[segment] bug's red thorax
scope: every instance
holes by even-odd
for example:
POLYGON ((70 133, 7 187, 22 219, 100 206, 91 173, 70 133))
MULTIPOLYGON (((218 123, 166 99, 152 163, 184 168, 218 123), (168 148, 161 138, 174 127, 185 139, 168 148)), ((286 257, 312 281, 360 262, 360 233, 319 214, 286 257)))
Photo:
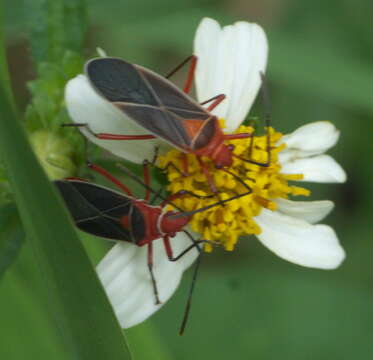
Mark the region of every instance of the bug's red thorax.
POLYGON ((227 166, 227 167, 231 166, 233 161, 232 154, 232 150, 229 149, 227 145, 224 144, 224 134, 220 126, 217 118, 215 118, 215 128, 212 136, 208 144, 202 148, 198 149, 193 153, 198 156, 205 156, 211 158, 217 166, 227 166))
MULTIPOLYGON (((191 216, 186 216, 175 218, 170 215, 175 215, 175 212, 170 211, 166 213, 163 212, 161 207, 148 205, 146 202, 139 200, 135 200, 134 205, 142 214, 144 218, 145 236, 135 244, 142 246, 152 241, 163 237, 164 235, 173 236, 178 232, 182 230, 185 225, 189 223, 191 216)), ((123 226, 127 228, 129 227, 129 216, 125 216, 120 219, 123 226)))
POLYGON ((201 128, 203 128, 204 123, 199 119, 186 119, 184 120, 183 121, 183 125, 186 131, 191 138, 193 138, 198 135, 198 134, 201 130, 201 128))

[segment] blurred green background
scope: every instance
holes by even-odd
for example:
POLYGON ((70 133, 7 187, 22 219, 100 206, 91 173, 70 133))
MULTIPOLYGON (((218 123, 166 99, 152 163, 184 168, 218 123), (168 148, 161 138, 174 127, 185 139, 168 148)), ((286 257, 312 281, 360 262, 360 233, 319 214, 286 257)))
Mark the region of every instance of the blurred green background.
MULTIPOLYGON (((141 64, 163 74, 191 53, 194 31, 203 16, 213 17, 225 25, 241 19, 261 24, 267 32, 270 46, 268 74, 272 104, 273 125, 277 130, 288 132, 303 124, 318 120, 331 120, 341 131, 340 143, 330 152, 348 172, 348 183, 341 185, 309 185, 313 192, 312 199, 331 199, 336 202, 336 208, 326 221, 335 228, 347 253, 347 258, 342 267, 334 271, 325 271, 302 268, 277 258, 253 238, 242 240, 234 253, 219 251, 205 255, 195 294, 191 318, 185 336, 179 337, 177 332, 182 316, 191 273, 187 274, 180 289, 167 305, 146 323, 127 331, 130 344, 137 359, 257 359, 363 359, 370 358, 373 351, 373 274, 372 253, 373 167, 371 163, 373 116, 373 56, 371 16, 373 12, 373 3, 369 1, 323 0, 284 0, 244 1, 190 0, 186 2, 166 0, 151 1, 87 0, 89 29, 85 56, 91 55, 98 45, 108 53, 141 64)), ((25 243, 17 260, 0 281, 0 359, 64 359, 56 345, 54 326, 44 309, 48 296, 44 293, 42 281, 37 276, 37 264, 29 246, 25 243)), ((8 55, 14 91, 19 105, 22 110, 30 99, 25 83, 36 76, 29 58, 27 36, 29 29, 28 16, 24 4, 30 0, 6 0, 6 11, 8 55)), ((103 253, 97 249, 102 245, 102 240, 89 238, 84 242, 95 261, 103 253)), ((254 113, 260 114, 260 107, 254 107, 254 113)))

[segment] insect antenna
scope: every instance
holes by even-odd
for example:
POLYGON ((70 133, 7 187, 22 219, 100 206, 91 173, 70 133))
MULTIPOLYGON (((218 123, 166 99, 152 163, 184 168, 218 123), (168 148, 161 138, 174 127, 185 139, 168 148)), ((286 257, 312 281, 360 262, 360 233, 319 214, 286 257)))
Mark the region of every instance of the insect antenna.
POLYGON ((199 253, 199 254, 197 258, 194 270, 191 285, 189 291, 182 321, 179 331, 179 335, 183 335, 184 332, 186 327, 187 322, 189 318, 190 310, 191 309, 192 297, 195 286, 199 268, 200 268, 202 253, 201 249, 197 246, 199 253))
MULTIPOLYGON (((146 189, 155 194, 161 199, 174 207, 181 212, 178 213, 170 216, 170 217, 175 218, 190 216, 195 214, 209 209, 213 207, 218 206, 222 204, 242 197, 248 195, 252 193, 252 189, 246 184, 244 185, 250 190, 242 194, 236 195, 228 199, 223 200, 195 210, 189 212, 185 212, 171 201, 167 198, 163 196, 157 191, 156 191, 148 185, 144 183, 141 179, 130 170, 121 164, 118 163, 117 166, 120 169, 128 176, 146 189)), ((208 198, 213 197, 210 195, 204 197, 197 195, 188 191, 184 191, 192 196, 195 196, 199 198, 208 198)), ((240 178, 239 182, 240 181, 244 182, 240 178)), ((236 175, 231 174, 235 177, 236 175)))
POLYGON ((190 61, 194 61, 196 60, 196 56, 194 55, 190 55, 192 56, 189 56, 185 59, 171 71, 164 77, 168 79, 178 71, 185 65, 190 61))
MULTIPOLYGON (((252 192, 252 190, 249 185, 248 185, 238 176, 232 172, 224 168, 219 169, 229 174, 233 177, 235 178, 235 180, 242 184, 249 192, 252 192)), ((254 179, 248 178, 249 179, 254 181, 254 179)))
POLYGON ((251 188, 250 191, 246 192, 245 193, 236 195, 232 197, 209 205, 192 211, 179 213, 172 215, 170 215, 170 217, 175 218, 177 218, 185 216, 190 216, 195 214, 209 209, 222 204, 222 203, 226 203, 231 201, 248 195, 252 193, 252 192, 251 188))
MULTIPOLYGON (((271 106, 268 89, 267 80, 263 72, 260 72, 260 75, 262 82, 261 90, 260 88, 264 109, 264 117, 266 132, 266 142, 267 162, 258 162, 250 159, 246 159, 240 156, 233 154, 233 156, 245 162, 264 167, 269 167, 271 162, 271 138, 270 134, 271 116, 271 106)), ((254 141, 253 136, 250 141, 250 158, 253 149, 253 145, 254 141)))
POLYGON ((166 197, 162 196, 159 190, 157 191, 148 185, 130 170, 126 167, 119 163, 115 165, 121 170, 129 177, 135 181, 153 194, 157 195, 156 196, 164 201, 166 201, 170 204, 181 212, 184 211, 175 204, 167 199, 166 197))
POLYGON ((154 195, 149 202, 149 204, 153 205, 158 198, 160 198, 159 195, 162 194, 163 188, 164 187, 160 187, 156 193, 154 195))
POLYGON ((271 113, 271 106, 268 89, 267 80, 263 72, 259 72, 262 80, 262 84, 261 91, 263 102, 264 108, 264 112, 265 124, 267 131, 267 150, 269 162, 270 163, 271 156, 270 147, 270 135, 271 113))

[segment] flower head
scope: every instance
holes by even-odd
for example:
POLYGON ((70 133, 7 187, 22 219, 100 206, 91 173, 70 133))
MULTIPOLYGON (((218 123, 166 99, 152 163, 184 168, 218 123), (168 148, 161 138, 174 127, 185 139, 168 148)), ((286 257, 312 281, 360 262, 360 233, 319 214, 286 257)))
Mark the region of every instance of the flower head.
MULTIPOLYGON (((291 134, 284 136, 273 129, 269 129, 271 161, 268 166, 261 166, 242 160, 246 158, 263 164, 269 156, 267 136, 254 134, 253 138, 230 141, 235 146, 233 164, 229 169, 216 169, 208 159, 203 159, 210 171, 223 199, 242 193, 248 188, 253 191, 250 195, 231 201, 224 208, 217 206, 207 211, 196 214, 192 221, 192 228, 202 236, 224 246, 228 250, 233 250, 239 236, 253 234, 268 248, 280 257, 297 264, 310 267, 329 269, 337 267, 344 259, 344 252, 333 229, 326 225, 316 225, 334 208, 331 201, 295 201, 288 199, 292 195, 309 195, 308 189, 292 185, 288 181, 345 182, 346 175, 338 163, 324 153, 337 142, 339 134, 335 127, 328 122, 316 122, 302 127, 291 134)), ((268 50, 266 37, 260 26, 242 21, 222 28, 215 20, 204 18, 198 28, 194 46, 198 61, 195 81, 198 100, 203 101, 222 93, 228 97, 212 112, 223 121, 225 132, 253 132, 252 128, 242 124, 256 97, 261 84, 260 73, 265 71, 268 50)), ((154 304, 153 289, 146 267, 146 249, 127 244, 116 244, 99 264, 97 270, 123 327, 133 326, 144 320, 161 306, 154 304)), ((80 123, 87 123, 93 132, 121 134, 145 134, 146 131, 124 116, 117 108, 97 95, 90 86, 85 76, 81 75, 68 83, 66 90, 66 102, 73 121, 80 123)), ((155 271, 161 299, 164 303, 176 289, 183 273, 192 263, 198 252, 192 251, 178 262, 170 263, 159 241, 155 241, 155 271)), ((167 174, 169 181, 168 189, 172 192, 184 189, 204 195, 211 191, 194 155, 188 154, 189 162, 188 176, 182 176, 170 166, 167 174)), ((122 142, 96 139, 86 132, 90 139, 117 155, 136 162, 151 158, 156 144, 165 144, 160 140, 122 142)), ((207 205, 214 199, 197 199, 191 196, 179 200, 179 204, 187 211, 207 205)), ((171 161, 180 169, 179 157, 181 153, 166 146, 167 150, 160 159, 160 165, 171 161)), ((172 241, 172 247, 182 250, 190 244, 181 231, 172 241)))

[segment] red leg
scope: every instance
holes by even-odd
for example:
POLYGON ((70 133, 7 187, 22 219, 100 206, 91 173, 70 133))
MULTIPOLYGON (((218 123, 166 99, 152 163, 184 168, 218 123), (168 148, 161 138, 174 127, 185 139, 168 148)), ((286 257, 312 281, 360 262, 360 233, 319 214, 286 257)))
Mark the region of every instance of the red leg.
POLYGON ((160 205, 161 208, 163 208, 171 202, 172 202, 177 199, 181 197, 182 196, 183 196, 188 192, 184 192, 183 190, 180 191, 167 197, 160 205))
POLYGON ((199 156, 197 156, 197 159, 200 165, 202 171, 206 177, 211 190, 214 194, 218 194, 218 190, 208 169, 199 156))
POLYGON ((194 77, 197 62, 197 58, 195 55, 191 55, 193 56, 190 56, 186 59, 168 74, 165 77, 168 79, 184 66, 184 65, 190 61, 191 61, 187 79, 184 88, 184 92, 189 93, 189 92, 191 88, 194 77))
POLYGON ((195 197, 199 199, 205 199, 214 197, 216 195, 206 195, 204 196, 198 195, 190 191, 186 190, 180 190, 180 191, 167 197, 160 205, 163 208, 168 204, 173 201, 181 197, 181 196, 188 195, 195 197))
MULTIPOLYGON (((225 94, 221 94, 216 96, 214 101, 213 102, 207 109, 207 111, 211 111, 221 103, 226 97, 226 95, 225 94)), ((213 99, 208 100, 210 101, 213 99)))
POLYGON ((143 174, 144 182, 146 186, 145 201, 149 201, 151 192, 150 191, 150 178, 149 169, 148 165, 149 165, 147 160, 144 160, 143 165, 143 174))
POLYGON ((185 249, 178 255, 174 257, 173 255, 173 251, 171 246, 169 237, 166 235, 163 239, 165 249, 169 260, 174 262, 178 260, 186 254, 191 250, 197 247, 197 251, 200 252, 202 251, 200 247, 198 245, 202 243, 210 243, 211 245, 211 242, 204 240, 199 240, 197 241, 193 239, 193 244, 189 246, 185 249))
POLYGON ((154 294, 156 302, 155 303, 156 305, 161 304, 159 297, 156 281, 153 270, 153 245, 152 241, 148 243, 148 254, 147 259, 148 267, 150 274, 153 287, 154 294))
POLYGON ((197 57, 193 55, 191 58, 191 64, 189 70, 188 76, 183 90, 184 90, 185 93, 189 93, 192 86, 193 81, 195 73, 195 71, 197 63, 197 57))
POLYGON ((223 94, 218 94, 220 95, 217 95, 211 98, 200 103, 200 105, 204 105, 210 102, 215 100, 216 99, 223 94))
POLYGON ((95 133, 89 128, 88 124, 84 123, 73 123, 71 124, 63 124, 63 126, 68 127, 85 127, 90 134, 95 137, 99 139, 110 140, 144 140, 157 138, 153 135, 148 134, 144 135, 122 135, 106 133, 95 133))
POLYGON ((164 236, 163 239, 163 241, 166 253, 169 259, 169 260, 173 259, 173 253, 172 248, 170 242, 169 236, 164 236))
POLYGON ((240 133, 238 134, 224 134, 224 137, 223 135, 224 140, 232 140, 248 138, 252 138, 253 136, 253 134, 249 133, 240 133))
POLYGON ((87 180, 82 178, 76 177, 68 177, 63 179, 64 180, 73 180, 71 181, 77 180, 75 181, 90 182, 87 180))
POLYGON ((104 133, 98 133, 93 135, 98 139, 111 140, 144 140, 157 138, 155 136, 151 135, 120 135, 104 133))
POLYGON ((183 176, 188 176, 189 174, 188 167, 189 169, 188 160, 187 154, 183 153, 181 156, 182 156, 182 164, 183 172, 183 176))
POLYGON ((91 163, 88 163, 88 167, 94 171, 100 174, 117 186, 119 188, 130 196, 132 196, 132 194, 130 190, 122 183, 112 175, 106 171, 106 170, 99 166, 91 163))

